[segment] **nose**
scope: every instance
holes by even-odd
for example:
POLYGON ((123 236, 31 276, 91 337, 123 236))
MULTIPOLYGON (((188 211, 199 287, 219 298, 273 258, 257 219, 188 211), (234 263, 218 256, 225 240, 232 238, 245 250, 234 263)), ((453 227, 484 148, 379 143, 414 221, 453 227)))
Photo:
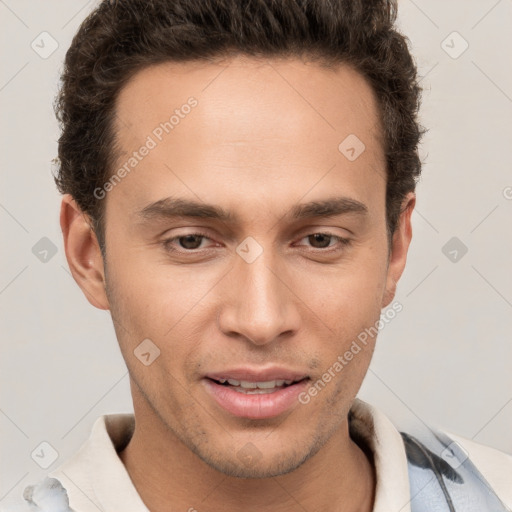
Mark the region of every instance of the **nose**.
POLYGON ((300 319, 298 299, 292 292, 293 283, 287 283, 286 272, 281 268, 277 268, 274 260, 268 252, 264 251, 255 261, 249 263, 238 257, 232 269, 223 281, 223 300, 218 318, 219 327, 226 336, 246 338, 255 345, 262 345, 269 344, 283 336, 295 333, 299 327, 300 319))

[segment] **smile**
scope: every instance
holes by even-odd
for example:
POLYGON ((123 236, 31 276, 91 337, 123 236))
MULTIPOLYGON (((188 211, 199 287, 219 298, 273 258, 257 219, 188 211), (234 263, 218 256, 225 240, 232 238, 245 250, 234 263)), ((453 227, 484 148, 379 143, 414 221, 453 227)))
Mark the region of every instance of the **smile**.
POLYGON ((246 377, 238 379, 217 374, 205 377, 203 381, 206 391, 216 404, 232 415, 239 417, 255 419, 261 419, 279 416, 290 409, 298 400, 298 395, 308 386, 309 377, 297 374, 281 375, 288 378, 276 378, 270 379, 256 376, 254 373, 239 371, 234 373, 246 377))
POLYGON ((257 382, 249 381, 241 381, 234 379, 219 379, 218 382, 223 385, 232 387, 236 391, 248 394, 260 394, 273 393, 287 386, 291 385, 294 381, 292 380, 273 380, 257 382))

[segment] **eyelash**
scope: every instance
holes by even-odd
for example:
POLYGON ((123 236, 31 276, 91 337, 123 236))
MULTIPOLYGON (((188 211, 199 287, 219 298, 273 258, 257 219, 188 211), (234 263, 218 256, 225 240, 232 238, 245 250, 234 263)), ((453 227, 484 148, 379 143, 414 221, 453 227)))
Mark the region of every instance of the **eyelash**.
MULTIPOLYGON (((185 254, 197 254, 203 251, 211 249, 192 249, 188 250, 184 249, 178 249, 170 244, 175 241, 189 236, 202 237, 200 238, 211 240, 207 233, 201 232, 196 232, 192 233, 189 233, 164 240, 162 243, 165 249, 170 252, 185 254)), ((333 249, 334 246, 329 246, 325 248, 312 248, 314 252, 329 253, 335 253, 342 250, 351 243, 350 239, 341 237, 332 233, 323 231, 319 232, 314 232, 303 236, 300 240, 313 235, 323 235, 328 236, 338 241, 337 247, 333 249)))

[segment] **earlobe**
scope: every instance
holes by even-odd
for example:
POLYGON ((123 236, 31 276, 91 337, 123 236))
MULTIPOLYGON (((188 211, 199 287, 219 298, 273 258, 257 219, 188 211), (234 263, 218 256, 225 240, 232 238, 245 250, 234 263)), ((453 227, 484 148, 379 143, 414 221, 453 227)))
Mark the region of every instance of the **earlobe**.
POLYGON ((67 194, 62 198, 60 217, 60 223, 63 235, 65 252, 68 264, 73 277, 90 303, 100 309, 109 309, 105 288, 105 278, 103 258, 97 238, 91 226, 89 218, 85 215, 71 196, 67 194))
POLYGON ((382 308, 388 306, 395 296, 397 284, 403 272, 406 262, 408 250, 412 237, 411 215, 415 205, 416 197, 414 193, 410 192, 405 198, 402 203, 401 212, 397 226, 392 238, 389 260, 386 287, 382 303, 382 308))

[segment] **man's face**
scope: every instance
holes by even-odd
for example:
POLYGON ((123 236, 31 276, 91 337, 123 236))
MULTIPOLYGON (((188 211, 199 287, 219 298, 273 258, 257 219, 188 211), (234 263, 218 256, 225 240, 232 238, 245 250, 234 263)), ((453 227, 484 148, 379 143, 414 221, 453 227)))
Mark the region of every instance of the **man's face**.
POLYGON ((332 71, 296 60, 268 61, 239 58, 220 64, 169 63, 138 72, 118 97, 116 127, 121 154, 116 170, 127 163, 135 150, 139 154, 124 168, 130 171, 105 195, 105 225, 107 294, 120 346, 131 376, 135 407, 143 403, 146 411, 210 466, 228 474, 247 477, 263 477, 289 472, 320 450, 346 423, 347 413, 370 363, 374 342, 373 338, 305 404, 298 399, 346 352, 364 329, 375 326, 382 307, 389 303, 404 262, 389 266, 385 210, 385 168, 376 104, 371 90, 362 77, 346 66, 332 71), (178 199, 216 207, 229 214, 226 218, 174 215, 170 208, 178 199), (224 377, 273 387, 259 392, 220 383, 224 377), (326 216, 326 209, 299 206, 331 200, 336 211, 326 216), (289 385, 268 380, 301 380, 289 385), (156 346, 161 354, 148 365, 154 356, 156 346))

